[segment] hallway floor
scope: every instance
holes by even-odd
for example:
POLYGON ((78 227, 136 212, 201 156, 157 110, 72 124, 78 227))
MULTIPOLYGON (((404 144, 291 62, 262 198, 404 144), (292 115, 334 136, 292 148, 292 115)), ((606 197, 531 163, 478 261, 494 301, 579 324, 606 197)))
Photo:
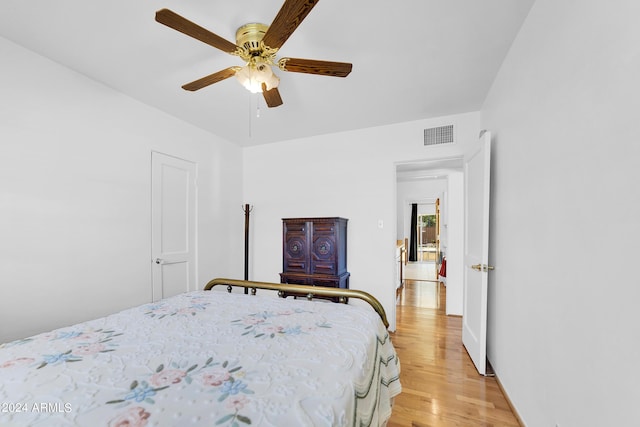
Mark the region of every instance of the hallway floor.
POLYGON ((438 279, 437 272, 437 266, 434 261, 426 262, 409 262, 404 268, 404 272, 403 277, 408 280, 431 281, 435 281, 438 279))
MULTIPOLYGON (((495 378, 479 376, 462 343, 461 335, 462 317, 445 315, 446 286, 427 279, 407 280, 398 298, 397 315, 397 331, 392 334, 392 341, 397 350, 401 364, 401 380, 403 391, 395 400, 394 410, 387 427, 485 426, 518 427, 518 422, 500 389, 495 378)), ((416 263, 415 269, 429 269, 422 263, 416 263)), ((421 278, 425 276, 410 276, 421 278)))

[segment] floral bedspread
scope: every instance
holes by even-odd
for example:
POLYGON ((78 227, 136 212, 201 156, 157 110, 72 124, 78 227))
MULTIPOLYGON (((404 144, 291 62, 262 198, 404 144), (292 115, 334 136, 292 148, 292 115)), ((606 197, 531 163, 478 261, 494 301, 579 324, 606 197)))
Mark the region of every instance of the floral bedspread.
POLYGON ((400 392, 399 374, 400 364, 387 332, 376 313, 369 307, 228 293, 216 291, 198 291, 179 295, 102 318, 0 345, 0 425, 5 426, 257 426, 383 426, 391 413, 392 398, 400 392))

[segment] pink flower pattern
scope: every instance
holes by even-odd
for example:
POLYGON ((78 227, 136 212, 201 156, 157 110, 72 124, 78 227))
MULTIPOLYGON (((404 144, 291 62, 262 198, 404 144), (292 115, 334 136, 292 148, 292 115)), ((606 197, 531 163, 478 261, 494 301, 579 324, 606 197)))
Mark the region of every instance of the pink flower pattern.
POLYGON ((182 380, 187 374, 184 370, 170 369, 165 369, 167 370, 162 370, 153 374, 149 381, 153 385, 157 387, 162 387, 173 384, 176 384, 182 381, 182 380))
POLYGON ((211 386, 220 386, 224 382, 228 380, 231 376, 228 370, 224 369, 214 369, 203 374, 203 384, 211 386))
MULTIPOLYGON (((216 425, 225 425, 238 426, 238 421, 250 425, 251 419, 239 413, 249 402, 249 400, 245 395, 254 393, 243 380, 239 379, 245 375, 241 366, 235 366, 227 361, 215 363, 210 356, 202 366, 194 364, 187 368, 189 362, 176 363, 171 361, 171 368, 165 368, 165 364, 160 364, 147 381, 143 379, 133 381, 121 398, 106 402, 106 404, 116 404, 119 408, 134 403, 156 404, 154 398, 161 391, 169 388, 173 385, 184 382, 187 386, 193 382, 193 375, 198 374, 203 384, 210 387, 209 392, 221 394, 217 399, 220 403, 226 400, 226 407, 232 411, 217 420, 216 425)), ((109 426, 125 427, 134 426, 145 426, 151 414, 141 407, 135 406, 110 421, 109 426)))
POLYGON ((132 407, 125 411, 115 418, 109 421, 108 427, 143 427, 147 425, 149 418, 151 414, 141 407, 137 406, 138 407, 132 407))
MULTIPOLYGON (((69 343, 69 347, 64 348, 65 351, 59 351, 48 354, 43 354, 37 369, 43 368, 49 365, 62 363, 82 361, 84 357, 112 351, 118 345, 112 342, 113 338, 123 335, 112 330, 94 329, 83 330, 67 329, 54 331, 37 335, 35 337, 17 341, 10 343, 11 346, 21 346, 33 341, 44 341, 65 343, 69 343)), ((20 366, 26 364, 32 364, 38 362, 32 358, 19 358, 1 363, 0 368, 4 368, 20 366)))
POLYGON ((79 356, 84 356, 93 355, 98 353, 103 352, 107 349, 104 344, 97 342, 99 343, 95 343, 83 344, 78 346, 73 349, 72 354, 79 356))
POLYGON ((266 311, 250 314, 240 319, 234 320, 230 323, 241 326, 245 326, 244 331, 241 335, 243 336, 251 334, 256 338, 271 338, 307 334, 314 331, 318 328, 331 328, 331 325, 326 322, 322 323, 318 323, 314 326, 288 325, 278 324, 279 318, 306 312, 303 310, 295 309, 297 310, 283 310, 275 312, 266 311))
POLYGON ((200 298, 190 298, 190 302, 187 307, 175 308, 168 307, 165 303, 156 303, 145 306, 145 315, 154 318, 163 319, 163 318, 177 315, 182 316, 196 316, 198 312, 204 311, 210 303, 204 301, 200 298))
POLYGON ((244 406, 250 401, 244 396, 234 396, 228 400, 226 404, 226 407, 231 410, 238 412, 244 408, 244 406))
POLYGON ((19 358, 13 359, 0 364, 0 368, 10 368, 26 366, 32 364, 35 360, 36 359, 25 357, 21 357, 19 358))

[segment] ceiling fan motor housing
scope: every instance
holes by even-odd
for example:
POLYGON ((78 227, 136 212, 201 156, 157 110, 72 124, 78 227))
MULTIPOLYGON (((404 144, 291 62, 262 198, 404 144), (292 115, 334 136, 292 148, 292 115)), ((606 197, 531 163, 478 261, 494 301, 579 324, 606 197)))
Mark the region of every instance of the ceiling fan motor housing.
POLYGON ((260 42, 266 33, 269 26, 261 23, 251 23, 241 26, 236 32, 236 44, 247 50, 250 55, 255 56, 260 55, 262 50, 260 42))

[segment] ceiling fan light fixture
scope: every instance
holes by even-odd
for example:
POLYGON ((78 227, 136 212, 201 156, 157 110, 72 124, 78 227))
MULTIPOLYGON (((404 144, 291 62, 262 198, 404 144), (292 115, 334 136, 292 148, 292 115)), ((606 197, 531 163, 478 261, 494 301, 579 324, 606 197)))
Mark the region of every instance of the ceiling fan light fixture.
POLYGON ((351 72, 352 64, 339 62, 297 58, 282 58, 278 61, 275 55, 298 27, 319 0, 284 0, 284 3, 270 25, 255 22, 243 25, 236 32, 236 43, 231 42, 168 9, 159 9, 154 17, 157 22, 229 54, 240 58, 246 66, 232 66, 183 85, 182 88, 189 91, 196 91, 229 78, 235 75, 240 83, 253 93, 262 92, 266 103, 269 108, 277 107, 283 104, 278 88, 280 80, 270 68, 275 65, 279 67, 281 71, 340 77, 345 77, 351 72))
POLYGON ((262 84, 266 84, 266 89, 269 90, 278 87, 280 79, 274 74, 269 64, 249 62, 249 63, 236 72, 236 77, 241 84, 248 90, 253 93, 259 93, 263 91, 262 84))

